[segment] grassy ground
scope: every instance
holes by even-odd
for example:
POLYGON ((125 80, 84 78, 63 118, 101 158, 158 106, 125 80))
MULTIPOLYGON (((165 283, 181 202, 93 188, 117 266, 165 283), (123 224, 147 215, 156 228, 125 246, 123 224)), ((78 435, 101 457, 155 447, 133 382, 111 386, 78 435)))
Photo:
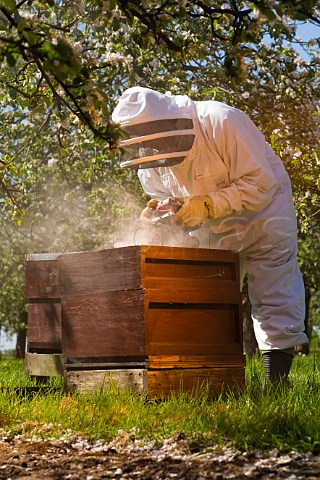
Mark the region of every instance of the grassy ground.
POLYGON ((121 431, 127 432, 134 437, 161 443, 163 439, 179 433, 189 439, 195 449, 218 444, 228 444, 244 450, 254 448, 264 449, 277 448, 282 451, 296 450, 320 453, 320 359, 319 352, 305 357, 296 357, 290 376, 290 388, 263 393, 261 387, 263 380, 263 369, 261 359, 256 358, 247 362, 246 373, 246 387, 244 391, 225 392, 219 398, 209 399, 204 395, 196 397, 178 394, 165 401, 149 401, 130 393, 120 393, 115 388, 107 391, 100 391, 93 395, 67 395, 63 392, 61 379, 51 380, 49 392, 26 396, 21 394, 21 387, 29 386, 33 383, 24 373, 24 367, 21 361, 7 359, 0 362, 0 427, 5 435, 35 434, 44 438, 59 438, 74 434, 81 434, 93 439, 111 440, 121 431))

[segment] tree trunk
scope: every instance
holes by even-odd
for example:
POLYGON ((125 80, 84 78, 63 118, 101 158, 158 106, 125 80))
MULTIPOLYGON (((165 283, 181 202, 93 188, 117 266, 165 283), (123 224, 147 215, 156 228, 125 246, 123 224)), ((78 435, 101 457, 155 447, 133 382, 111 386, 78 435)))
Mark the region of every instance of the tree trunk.
POLYGON ((26 343, 26 337, 27 329, 26 331, 27 321, 27 313, 23 312, 21 315, 20 321, 20 325, 17 332, 16 351, 16 358, 19 359, 24 359, 25 357, 26 343))
POLYGON ((251 305, 248 294, 248 288, 247 275, 244 280, 243 289, 242 291, 243 295, 243 301, 242 305, 243 311, 243 342, 244 352, 248 358, 252 358, 256 354, 258 349, 258 345, 255 336, 251 314, 251 305))

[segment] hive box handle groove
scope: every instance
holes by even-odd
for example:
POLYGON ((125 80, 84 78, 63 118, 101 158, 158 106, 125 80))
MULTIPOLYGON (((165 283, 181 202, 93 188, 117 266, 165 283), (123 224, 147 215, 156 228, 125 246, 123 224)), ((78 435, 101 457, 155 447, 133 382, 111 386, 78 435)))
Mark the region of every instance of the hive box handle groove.
POLYGON ((221 304, 199 303, 184 303, 162 302, 149 302, 149 309, 176 309, 199 310, 234 310, 235 305, 229 304, 221 304))

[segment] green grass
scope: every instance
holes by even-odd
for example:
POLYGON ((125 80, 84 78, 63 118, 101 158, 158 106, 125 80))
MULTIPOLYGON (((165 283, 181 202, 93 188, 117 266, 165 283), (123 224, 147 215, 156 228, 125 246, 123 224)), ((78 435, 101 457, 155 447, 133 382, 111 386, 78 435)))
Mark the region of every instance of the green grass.
POLYGON ((166 401, 151 401, 128 392, 120 392, 115 388, 111 388, 107 391, 99 391, 92 395, 68 395, 63 391, 61 379, 53 379, 49 385, 49 391, 31 396, 23 395, 22 388, 34 384, 24 373, 22 361, 7 360, 0 362, 0 385, 2 392, 0 399, 0 427, 6 435, 31 434, 46 438, 60 438, 75 434, 84 435, 90 439, 113 440, 122 430, 130 436, 146 441, 155 441, 160 443, 166 438, 178 433, 190 440, 190 444, 195 451, 215 445, 230 444, 237 448, 246 450, 254 448, 262 449, 277 448, 282 451, 290 450, 320 452, 320 379, 319 354, 312 354, 307 357, 296 357, 290 375, 290 388, 286 390, 281 388, 275 391, 262 392, 263 370, 261 359, 256 358, 247 362, 246 373, 246 388, 242 391, 224 392, 217 398, 211 399, 205 394, 192 397, 181 393, 176 394, 166 401))

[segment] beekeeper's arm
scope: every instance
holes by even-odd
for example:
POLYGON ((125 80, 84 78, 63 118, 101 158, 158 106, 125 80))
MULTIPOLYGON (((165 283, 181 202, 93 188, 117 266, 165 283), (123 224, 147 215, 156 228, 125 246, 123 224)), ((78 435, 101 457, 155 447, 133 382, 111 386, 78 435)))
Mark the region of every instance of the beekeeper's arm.
POLYGON ((152 168, 150 169, 142 169, 138 170, 138 176, 141 184, 146 194, 149 195, 152 200, 148 202, 148 206, 142 211, 140 218, 142 222, 146 223, 150 222, 153 217, 153 209, 156 205, 157 201, 164 200, 172 196, 170 191, 164 186, 162 182, 157 168, 152 168))
POLYGON ((166 188, 162 182, 157 168, 152 168, 148 169, 138 169, 138 176, 141 184, 146 194, 150 196, 150 198, 160 200, 164 200, 172 196, 171 192, 166 188))
POLYGON ((214 205, 214 217, 217 218, 232 214, 241 214, 247 212, 258 212, 267 206, 271 201, 278 185, 267 156, 271 149, 267 144, 264 136, 244 112, 237 111, 231 113, 223 119, 223 123, 217 125, 215 146, 218 153, 228 168, 230 181, 230 186, 214 192, 208 192, 214 205))
POLYGON ((270 148, 267 144, 263 135, 248 117, 244 113, 231 111, 230 116, 226 116, 212 124, 208 116, 206 128, 210 139, 210 129, 215 149, 227 167, 229 173, 230 185, 213 192, 204 192, 203 196, 190 197, 176 215, 176 221, 184 226, 193 226, 207 218, 220 218, 234 214, 239 215, 246 212, 258 212, 267 206, 271 201, 278 187, 278 183, 268 162, 267 153, 270 148), (199 218, 191 219, 196 216, 199 218))

